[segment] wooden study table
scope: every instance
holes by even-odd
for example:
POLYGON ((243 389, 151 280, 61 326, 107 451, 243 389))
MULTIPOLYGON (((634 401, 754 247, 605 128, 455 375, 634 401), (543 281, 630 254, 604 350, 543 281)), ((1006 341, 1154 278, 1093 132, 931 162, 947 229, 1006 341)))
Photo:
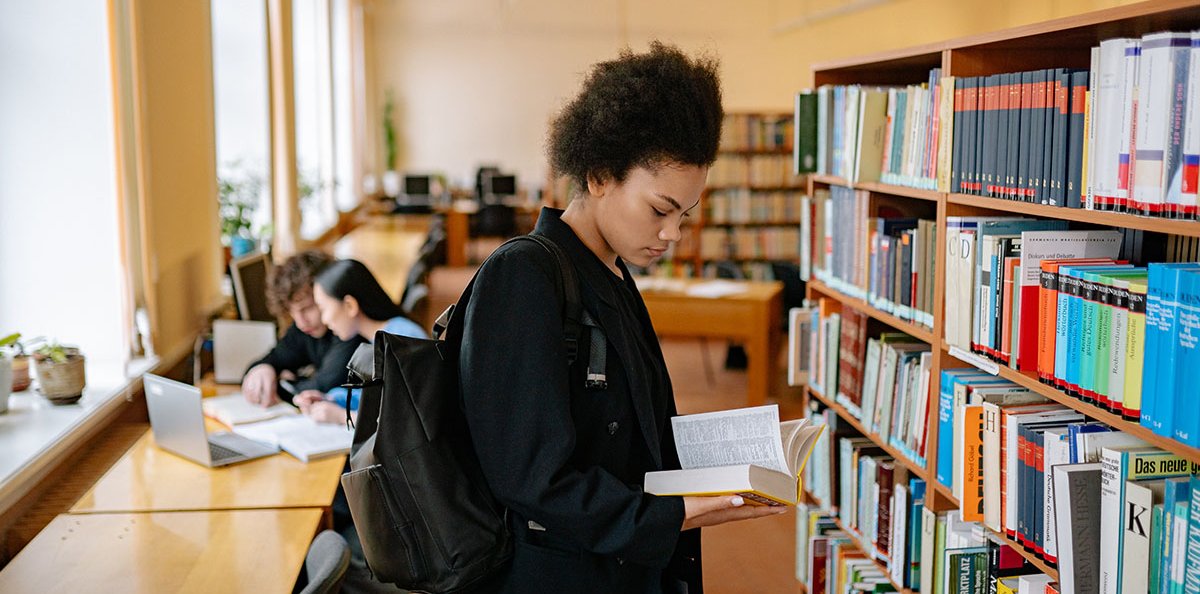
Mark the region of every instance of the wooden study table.
POLYGON ((0 572, 0 592, 33 592, 46 593, 111 592, 156 593, 165 592, 237 592, 290 593, 299 574, 309 545, 322 519, 319 509, 266 510, 77 515, 60 514, 0 572))
POLYGON ((361 262, 370 270, 393 301, 399 301, 405 288, 409 272, 418 257, 420 249, 427 236, 427 231, 404 225, 397 225, 386 216, 374 217, 335 242, 333 248, 334 256, 341 259, 352 258, 361 262))
MULTIPOLYGON (((304 463, 284 453, 212 469, 208 468, 156 447, 151 430, 147 431, 68 512, 72 514, 220 510, 307 508, 329 510, 345 463, 346 455, 331 456, 304 463)), ((222 430, 223 426, 210 419, 205 419, 209 431, 222 430)))
POLYGON ((781 344, 782 304, 782 284, 778 282, 717 281, 723 283, 736 283, 745 290, 738 293, 719 297, 704 297, 688 293, 711 280, 704 279, 638 279, 639 288, 657 334, 661 336, 725 338, 743 343, 748 359, 747 382, 747 406, 755 406, 764 404, 773 384, 771 375, 774 370, 781 344))

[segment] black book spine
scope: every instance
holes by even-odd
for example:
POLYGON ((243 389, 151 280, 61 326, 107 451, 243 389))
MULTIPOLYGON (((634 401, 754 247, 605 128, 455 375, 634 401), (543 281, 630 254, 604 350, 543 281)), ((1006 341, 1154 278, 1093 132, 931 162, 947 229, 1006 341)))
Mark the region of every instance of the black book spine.
POLYGON ((1032 124, 1034 80, 1032 71, 1021 72, 1021 87, 1020 130, 1018 136, 1018 158, 1017 179, 1015 199, 1023 201, 1027 200, 1027 193, 1029 186, 1029 178, 1031 145, 1030 141, 1032 124))
POLYGON ((983 152, 985 144, 986 128, 984 120, 985 113, 985 95, 989 77, 979 77, 976 92, 976 99, 974 149, 974 164, 975 178, 972 188, 975 195, 984 195, 984 156, 983 152))
POLYGON ((997 112, 1000 75, 991 75, 986 78, 986 84, 984 92, 984 131, 981 139, 983 160, 982 158, 983 181, 980 194, 988 196, 994 196, 996 173, 997 128, 998 124, 997 112))
POLYGON ((1005 190, 1005 197, 1009 199, 1017 198, 1017 174, 1020 151, 1020 129, 1022 114, 1021 106, 1022 96, 1022 73, 1010 73, 1009 80, 1008 138, 1005 190))
POLYGON ((905 230, 900 235, 900 245, 902 246, 900 250, 900 265, 897 272, 900 276, 900 291, 898 303, 903 306, 911 306, 912 256, 912 234, 911 230, 905 230))
POLYGON ((1048 70, 1042 70, 1034 72, 1034 84, 1032 112, 1031 131, 1029 142, 1031 148, 1028 175, 1028 189, 1026 201, 1036 203, 1040 203, 1042 199, 1042 169, 1046 157, 1045 134, 1048 70))
POLYGON ((1065 202, 1065 191, 1066 187, 1065 174, 1067 167, 1068 152, 1067 147, 1067 134, 1069 123, 1069 98, 1071 91, 1071 73, 1065 69, 1059 69, 1056 83, 1055 122, 1052 153, 1053 157, 1051 180, 1050 204, 1056 206, 1063 206, 1065 202))
POLYGON ((996 135, 995 149, 996 155, 992 196, 1000 198, 1006 197, 1007 179, 1008 137, 1009 108, 1011 92, 1011 74, 1002 74, 1000 77, 999 86, 997 90, 996 135))

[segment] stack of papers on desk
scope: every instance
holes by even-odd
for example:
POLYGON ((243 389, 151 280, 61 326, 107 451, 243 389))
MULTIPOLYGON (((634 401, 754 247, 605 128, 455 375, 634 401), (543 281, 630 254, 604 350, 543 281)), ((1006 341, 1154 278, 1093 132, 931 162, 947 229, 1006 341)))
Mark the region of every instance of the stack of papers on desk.
POLYGON ((717 298, 744 293, 747 289, 746 284, 733 281, 723 280, 715 280, 706 282, 693 284, 686 290, 686 294, 693 297, 710 298, 717 298))
POLYGON ((307 417, 300 415, 289 415, 255 423, 233 426, 233 432, 253 440, 274 445, 307 464, 312 459, 349 452, 354 433, 341 424, 318 423, 307 417))
POLYGON ((205 415, 215 419, 233 429, 238 425, 258 422, 284 416, 294 416, 300 414, 294 406, 282 402, 267 408, 260 407, 247 401, 241 392, 229 395, 212 397, 202 399, 202 408, 205 415))

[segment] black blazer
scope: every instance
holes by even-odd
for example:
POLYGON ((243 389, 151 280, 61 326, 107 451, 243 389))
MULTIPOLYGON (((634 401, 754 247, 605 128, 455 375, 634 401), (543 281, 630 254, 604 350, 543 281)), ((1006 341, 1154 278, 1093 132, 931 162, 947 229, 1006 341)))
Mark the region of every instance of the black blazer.
POLYGON ((532 241, 507 245, 481 267, 466 307, 459 373, 464 406, 475 446, 489 484, 498 500, 507 507, 516 542, 513 562, 481 592, 701 592, 699 530, 679 532, 685 514, 682 498, 646 495, 641 488, 645 471, 679 467, 668 418, 677 414, 663 360, 644 305, 622 264, 626 287, 633 293, 637 324, 653 344, 651 361, 645 361, 622 319, 616 300, 622 298, 610 272, 561 219, 561 210, 543 209, 535 232, 556 241, 577 268, 583 305, 598 320, 607 340, 607 390, 585 389, 586 348, 581 350, 579 361, 568 370, 563 332, 563 305, 556 285, 558 273, 554 257, 532 241), (652 365, 661 366, 666 406, 654 407, 649 376, 652 365))

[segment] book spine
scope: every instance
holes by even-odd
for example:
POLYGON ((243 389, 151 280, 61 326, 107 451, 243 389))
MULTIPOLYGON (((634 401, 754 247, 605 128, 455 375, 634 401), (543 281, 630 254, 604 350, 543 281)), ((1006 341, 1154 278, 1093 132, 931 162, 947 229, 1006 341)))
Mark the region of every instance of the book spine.
POLYGON ((1123 382, 1122 413, 1124 418, 1133 422, 1140 422, 1142 417, 1142 399, 1141 395, 1143 375, 1143 361, 1146 345, 1146 316, 1147 308, 1145 283, 1132 283, 1127 296, 1127 305, 1128 313, 1127 330, 1124 352, 1124 366, 1125 372, 1123 382))

